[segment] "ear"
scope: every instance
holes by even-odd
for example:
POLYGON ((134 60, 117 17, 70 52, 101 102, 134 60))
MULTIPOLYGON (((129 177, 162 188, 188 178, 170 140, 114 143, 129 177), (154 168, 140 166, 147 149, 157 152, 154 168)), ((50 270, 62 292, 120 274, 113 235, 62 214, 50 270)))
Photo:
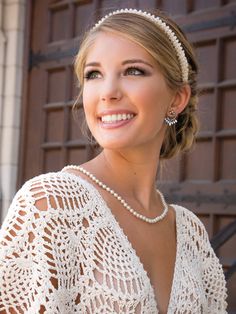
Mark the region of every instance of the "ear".
POLYGON ((186 84, 177 91, 172 101, 171 105, 169 109, 172 109, 176 114, 177 115, 181 113, 184 110, 188 103, 191 95, 191 89, 189 85, 190 84, 186 84))

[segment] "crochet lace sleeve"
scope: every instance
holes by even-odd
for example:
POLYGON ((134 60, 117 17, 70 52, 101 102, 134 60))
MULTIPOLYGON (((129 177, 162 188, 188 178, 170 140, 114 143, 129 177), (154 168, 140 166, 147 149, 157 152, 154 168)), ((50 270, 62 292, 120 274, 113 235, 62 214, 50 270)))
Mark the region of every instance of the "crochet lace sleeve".
POLYGON ((227 310, 227 304, 226 300, 227 296, 226 282, 222 267, 220 263, 218 258, 213 250, 209 241, 207 232, 205 236, 206 238, 206 248, 204 251, 203 277, 203 283, 205 287, 205 291, 206 293, 208 306, 209 308, 208 313, 221 313, 219 314, 227 313, 226 308, 227 310))
POLYGON ((227 304, 226 300, 227 296, 226 282, 222 266, 212 247, 210 243, 208 234, 202 222, 195 216, 194 222, 196 234, 198 235, 196 243, 201 253, 202 265, 202 281, 205 293, 207 304, 207 313, 212 314, 212 313, 223 314, 227 313, 227 304))
MULTIPOLYGON (((66 205, 65 200, 61 195, 66 182, 63 183, 61 179, 44 176, 39 176, 38 179, 28 181, 18 192, 14 198, 0 232, 0 313, 68 313, 79 300, 78 291, 73 294, 70 289, 69 281, 73 282, 72 277, 76 274, 69 273, 70 269, 76 269, 76 265, 67 265, 74 262, 65 254, 70 254, 70 247, 66 241, 62 242, 62 235, 66 240, 69 236, 70 230, 70 221, 73 221, 73 214, 69 214, 63 209, 66 205), (67 282, 63 281, 67 277, 67 282)), ((79 276, 79 268, 77 265, 77 276, 79 276)))

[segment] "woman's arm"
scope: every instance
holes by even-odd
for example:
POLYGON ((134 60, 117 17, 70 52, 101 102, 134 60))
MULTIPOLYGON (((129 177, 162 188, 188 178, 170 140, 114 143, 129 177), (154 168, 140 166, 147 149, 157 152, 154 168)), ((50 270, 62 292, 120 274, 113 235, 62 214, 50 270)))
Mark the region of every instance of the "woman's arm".
POLYGON ((203 251, 203 274, 202 272, 203 283, 207 300, 208 309, 208 313, 224 314, 227 313, 227 303, 226 301, 227 297, 227 293, 225 277, 224 275, 222 266, 211 245, 208 236, 204 228, 203 232, 205 240, 203 251))
MULTIPOLYGON (((0 234, 0 313, 55 313, 60 303, 60 291, 61 291, 58 274, 58 253, 62 252, 57 246, 58 242, 55 238, 57 233, 56 229, 62 227, 63 222, 57 217, 62 209, 62 200, 58 195, 60 190, 57 190, 57 196, 53 191, 53 186, 44 178, 41 179, 28 182, 18 191, 9 209, 8 214, 3 224, 0 234)), ((63 252, 60 257, 63 259, 63 252)))

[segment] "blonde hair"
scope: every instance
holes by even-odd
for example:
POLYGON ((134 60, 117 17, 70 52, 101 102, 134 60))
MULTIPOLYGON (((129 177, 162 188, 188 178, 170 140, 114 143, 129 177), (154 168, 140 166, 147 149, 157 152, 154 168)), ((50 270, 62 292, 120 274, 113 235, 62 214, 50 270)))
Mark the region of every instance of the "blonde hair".
MULTIPOLYGON (((143 16, 132 13, 119 13, 121 14, 112 15, 107 18, 97 27, 87 32, 82 42, 78 53, 75 60, 75 70, 81 89, 79 96, 81 96, 84 82, 83 73, 87 55, 96 38, 97 34, 101 32, 112 32, 122 35, 143 47, 156 61, 160 68, 168 86, 173 90, 177 90, 183 87, 181 68, 174 48, 165 33, 159 29, 157 25, 143 16)), ((188 83, 191 89, 191 95, 188 103, 186 107, 178 116, 178 120, 177 124, 166 128, 166 133, 162 145, 160 153, 160 158, 167 159, 172 157, 181 151, 186 151, 190 149, 194 141, 198 128, 198 122, 196 114, 196 109, 198 101, 198 93, 196 80, 198 71, 198 67, 192 46, 178 26, 172 20, 162 13, 158 11, 153 13, 160 17, 171 29, 175 33, 183 48, 189 65, 188 83)))

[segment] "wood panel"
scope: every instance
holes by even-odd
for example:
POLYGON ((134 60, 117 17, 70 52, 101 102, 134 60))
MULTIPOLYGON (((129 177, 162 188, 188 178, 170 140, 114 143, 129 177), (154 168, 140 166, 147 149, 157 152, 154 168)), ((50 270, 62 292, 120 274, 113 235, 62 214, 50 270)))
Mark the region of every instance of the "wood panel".
MULTIPOLYGON (((236 76, 235 49, 236 31, 231 25, 236 21, 234 13, 235 3, 226 4, 219 1, 211 1, 207 2, 193 1, 189 13, 195 13, 177 16, 176 20, 187 30, 187 35, 196 48, 200 66, 199 82, 201 90, 201 94, 198 113, 201 125, 196 145, 189 155, 184 154, 176 160, 170 162, 164 167, 168 170, 164 173, 163 188, 170 201, 180 203, 193 210, 201 219, 207 228, 210 238, 225 226, 236 219, 236 168, 235 164, 236 156, 235 94, 236 88, 236 76), (171 182, 169 168, 178 174, 177 178, 171 182)), ((217 253, 226 270, 232 265, 236 257, 236 237, 234 236, 219 249, 217 253)), ((235 313, 236 309, 235 293, 236 289, 236 273, 227 282, 229 294, 228 300, 229 304, 229 313, 235 313)))

